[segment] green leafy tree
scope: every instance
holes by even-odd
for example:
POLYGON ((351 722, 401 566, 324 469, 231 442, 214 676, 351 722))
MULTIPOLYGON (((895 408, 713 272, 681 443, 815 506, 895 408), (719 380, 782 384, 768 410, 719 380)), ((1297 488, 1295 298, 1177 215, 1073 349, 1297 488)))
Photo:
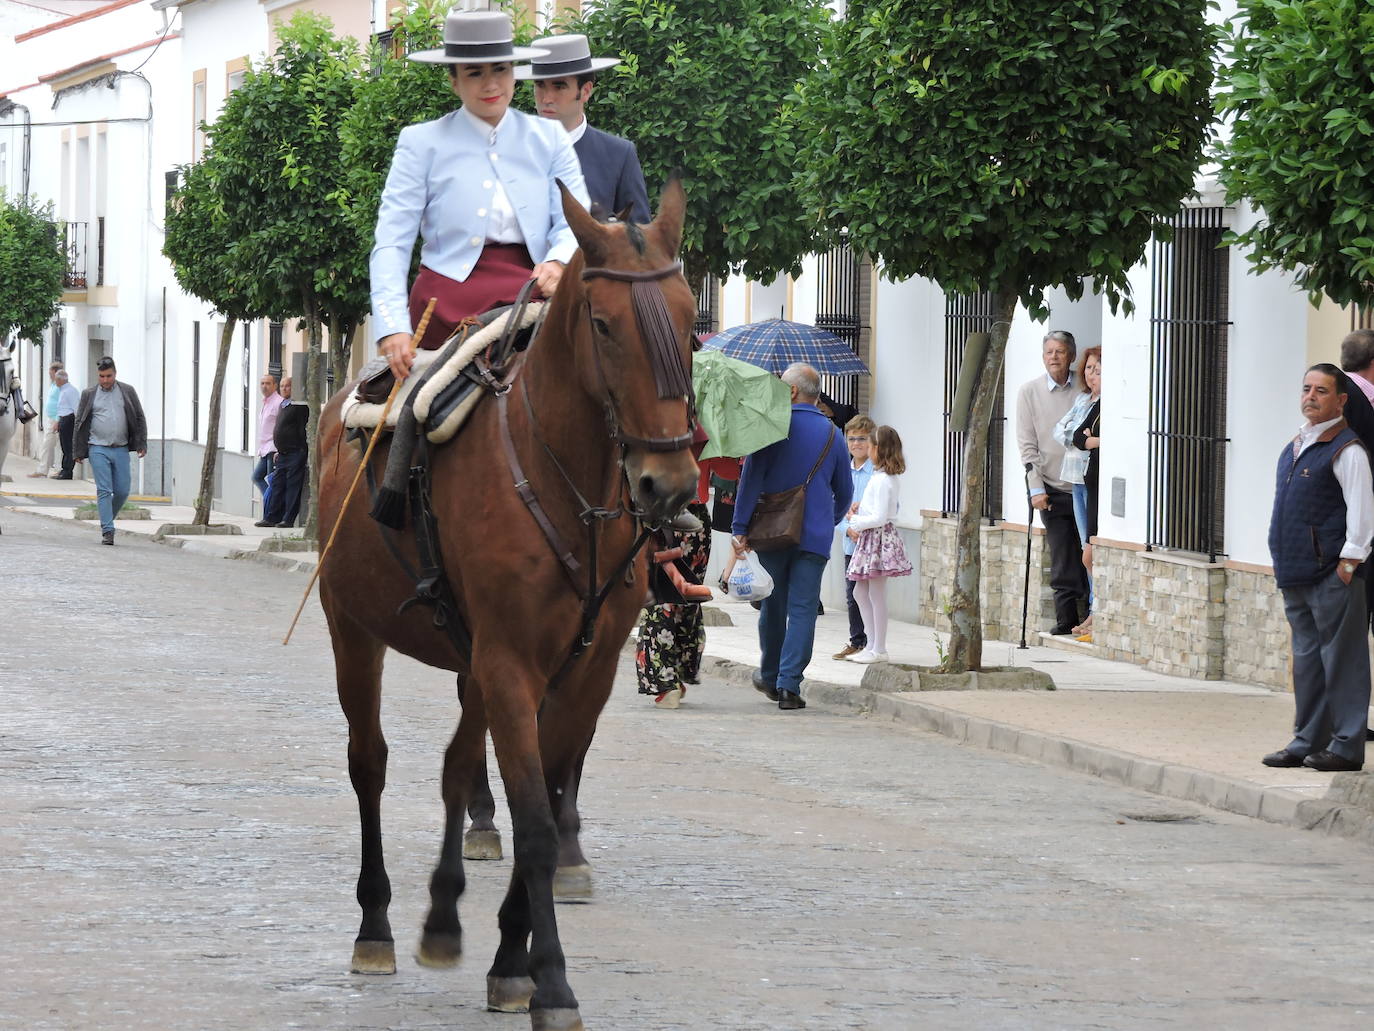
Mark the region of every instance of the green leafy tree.
POLYGON ((1222 145, 1220 177, 1230 198, 1246 198, 1263 211, 1263 220, 1230 240, 1243 246, 1255 271, 1278 269, 1291 272, 1316 303, 1323 293, 1342 304, 1369 304, 1374 298, 1374 94, 1374 8, 1365 0, 1242 0, 1229 43, 1229 61, 1220 74, 1219 108, 1234 119, 1231 137, 1222 145))
POLYGON ((254 305, 263 299, 255 286, 253 269, 240 267, 238 242, 228 233, 221 196, 220 171, 213 145, 200 163, 179 168, 180 183, 167 213, 163 252, 172 264, 174 276, 183 291, 204 301, 225 319, 217 354, 209 407, 205 451, 192 524, 208 526, 215 470, 220 448, 219 435, 223 388, 236 323, 268 316, 269 312, 254 305))
POLYGON ((21 198, 12 202, 0 190, 0 345, 16 332, 22 338, 38 341, 59 307, 67 267, 66 256, 59 241, 50 206, 38 206, 33 198, 21 198))
POLYGON ((253 273, 244 284, 254 309, 301 316, 307 333, 307 374, 303 394, 310 410, 308 429, 312 499, 307 519, 307 536, 315 536, 318 481, 315 441, 322 379, 319 362, 325 327, 329 328, 329 353, 337 385, 345 381, 352 334, 368 309, 367 246, 350 217, 345 163, 340 156, 339 131, 358 89, 360 65, 355 40, 335 37, 329 20, 304 11, 279 31, 279 45, 268 63, 248 69, 244 83, 229 96, 220 117, 210 128, 226 232, 234 241, 234 264, 253 273))
POLYGON ((1159 218, 1173 213, 1192 186, 1212 121, 1210 91, 1218 32, 1206 23, 1207 0, 937 0, 857 0, 838 24, 820 66, 799 90, 799 116, 809 142, 799 161, 799 184, 831 232, 846 227, 854 244, 880 261, 886 278, 933 278, 946 292, 993 294, 994 327, 974 397, 966 446, 947 670, 962 671, 982 665, 978 530, 989 420, 1012 318, 1018 301, 1042 315, 1044 290, 1058 286, 1077 299, 1089 285, 1116 305, 1129 302, 1126 273, 1140 258, 1159 218))
POLYGON ((813 226, 791 181, 804 139, 786 99, 814 66, 831 14, 820 0, 595 0, 583 16, 569 21, 566 30, 587 34, 594 54, 620 55, 624 62, 600 74, 588 117, 599 127, 636 143, 651 197, 672 171, 681 169, 689 199, 682 252, 690 283, 699 284, 707 271, 722 277, 734 271, 766 283, 782 272, 799 273, 801 258, 816 247, 813 226))

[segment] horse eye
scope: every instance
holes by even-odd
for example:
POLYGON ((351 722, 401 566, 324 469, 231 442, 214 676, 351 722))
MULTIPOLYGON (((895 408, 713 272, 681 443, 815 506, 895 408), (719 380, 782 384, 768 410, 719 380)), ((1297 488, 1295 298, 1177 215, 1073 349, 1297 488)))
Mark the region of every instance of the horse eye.
POLYGON ((601 336, 610 337, 610 330, 608 324, 602 319, 593 316, 591 321, 596 332, 601 336))

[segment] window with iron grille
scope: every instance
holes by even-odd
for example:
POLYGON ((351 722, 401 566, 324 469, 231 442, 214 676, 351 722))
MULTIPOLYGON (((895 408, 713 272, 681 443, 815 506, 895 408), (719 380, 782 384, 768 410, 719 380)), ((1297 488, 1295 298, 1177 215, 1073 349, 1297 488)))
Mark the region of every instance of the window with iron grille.
POLYGON ((192 442, 199 441, 200 380, 200 367, 201 345, 200 322, 196 320, 193 325, 192 382, 192 442))
POLYGON ((254 422, 252 417, 251 396, 252 379, 251 366, 250 330, 248 323, 242 323, 242 426, 242 451, 246 453, 255 453, 256 447, 250 445, 250 436, 254 422))
MULTIPOLYGON (((960 510, 964 473, 965 434, 950 431, 949 424, 967 340, 971 332, 990 333, 994 322, 993 293, 981 292, 969 295, 946 294, 946 309, 944 321, 944 372, 942 513, 949 517, 960 510)), ((989 427, 984 482, 983 517, 992 523, 1003 517, 1003 444, 1005 429, 1005 368, 998 371, 998 382, 989 427)))
POLYGON ((1229 329, 1228 248, 1220 246, 1225 227, 1221 207, 1186 208, 1167 223, 1173 234, 1157 234, 1152 245, 1150 402, 1146 549, 1166 549, 1200 554, 1215 562, 1224 552, 1225 449, 1227 356, 1229 329))
MULTIPOLYGON (((846 239, 819 257, 817 299, 815 326, 834 334, 847 343, 856 355, 861 355, 861 287, 862 271, 861 262, 846 239)), ((859 375, 821 375, 821 390, 838 403, 860 408, 859 375)))
POLYGON ((717 332, 719 328, 718 306, 719 288, 719 280, 709 272, 700 283, 697 293, 697 314, 692 331, 698 336, 717 332))

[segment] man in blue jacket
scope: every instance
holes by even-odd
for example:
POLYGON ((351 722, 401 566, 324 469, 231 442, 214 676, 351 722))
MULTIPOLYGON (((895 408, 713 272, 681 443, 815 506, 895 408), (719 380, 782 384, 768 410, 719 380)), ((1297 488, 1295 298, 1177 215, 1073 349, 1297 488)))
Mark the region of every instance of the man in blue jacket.
POLYGON ((645 182, 634 143, 589 126, 584 109, 593 92, 596 72, 620 63, 620 58, 592 58, 585 35, 560 35, 539 39, 530 46, 547 51, 547 56, 535 59, 530 65, 517 67, 516 79, 533 81, 537 114, 560 122, 569 135, 581 166, 594 215, 604 219, 629 209, 629 221, 642 224, 651 221, 645 182))
POLYGON ((763 601, 758 624, 761 650, 760 669, 754 674, 754 686, 785 710, 806 708, 799 690, 803 674, 811 659, 822 576, 830 553, 835 526, 844 518, 852 499, 853 483, 842 435, 816 405, 820 392, 820 376, 812 366, 798 363, 788 367, 780 378, 791 387, 792 411, 788 436, 745 459, 737 490, 732 531, 735 554, 742 555, 749 550, 748 528, 760 495, 787 490, 805 482, 813 467, 817 468, 806 491, 803 528, 799 546, 759 553, 759 560, 774 582, 774 592, 763 601))

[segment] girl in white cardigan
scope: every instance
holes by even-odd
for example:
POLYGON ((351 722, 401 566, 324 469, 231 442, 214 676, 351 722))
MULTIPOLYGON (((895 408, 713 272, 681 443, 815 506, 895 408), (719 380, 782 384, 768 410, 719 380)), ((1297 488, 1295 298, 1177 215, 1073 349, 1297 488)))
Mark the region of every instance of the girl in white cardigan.
POLYGON ((889 577, 909 575, 912 571, 901 537, 894 525, 899 506, 900 475, 906 470, 900 437, 892 426, 880 426, 873 432, 871 453, 875 471, 861 498, 853 507, 847 533, 856 543, 847 574, 849 580, 855 581, 854 597, 862 615, 867 641, 865 649, 849 657, 850 661, 864 664, 887 660, 886 633, 888 620, 886 582, 889 577))

